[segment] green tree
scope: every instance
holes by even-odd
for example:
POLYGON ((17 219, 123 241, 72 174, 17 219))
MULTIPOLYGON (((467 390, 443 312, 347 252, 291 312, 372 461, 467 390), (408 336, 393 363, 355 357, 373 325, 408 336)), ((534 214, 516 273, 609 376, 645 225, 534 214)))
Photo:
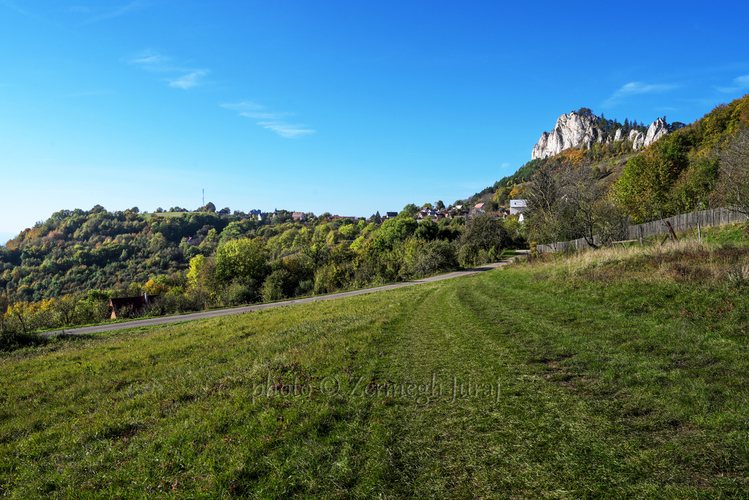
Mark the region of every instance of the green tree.
POLYGON ((419 207, 412 203, 411 204, 407 204, 399 214, 399 215, 404 214, 411 217, 415 215, 418 211, 419 213, 419 207))
POLYGON ((402 241, 414 234, 417 228, 418 224, 413 218, 402 213, 396 219, 389 219, 384 222, 379 231, 377 231, 373 237, 375 247, 385 250, 391 250, 397 242, 402 241))
POLYGON ((10 299, 5 295, 0 295, 0 335, 5 331, 5 327, 6 313, 11 303, 10 299))
POLYGON ((466 225, 461 241, 463 245, 471 245, 477 249, 488 251, 493 248, 497 254, 504 248, 508 247, 512 240, 501 218, 494 214, 483 214, 470 220, 466 225))
POLYGON ((672 193, 682 172, 689 166, 688 152, 693 138, 687 134, 678 132, 664 137, 651 146, 646 152, 628 161, 622 174, 614 186, 613 194, 616 201, 630 213, 634 222, 638 223, 672 215, 679 210, 672 193))
POLYGON ((539 242, 553 243, 560 240, 564 232, 564 220, 565 210, 563 196, 563 188, 559 179, 554 173, 552 163, 546 162, 540 166, 529 182, 526 195, 526 209, 524 213, 525 222, 530 239, 539 242))
POLYGON ((749 215, 749 128, 744 128, 728 141, 720 153, 720 180, 717 194, 726 205, 736 212, 749 215))
POLYGON ((437 236, 439 229, 436 223, 430 220, 425 220, 419 224, 414 233, 414 237, 422 240, 429 241, 434 240, 437 236))
POLYGON ((80 294, 70 294, 58 298, 52 305, 56 318, 61 325, 70 326, 76 324, 76 309, 81 298, 80 294))
POLYGON ((451 271, 458 267, 458 262, 455 245, 447 241, 434 241, 426 242, 419 240, 410 240, 407 244, 404 258, 405 262, 400 274, 406 278, 428 276, 440 272, 451 271))
POLYGON ((199 286, 201 273, 205 265, 207 260, 205 256, 201 255, 197 255, 190 260, 189 265, 189 269, 187 275, 188 285, 191 287, 195 287, 199 286))
POLYGON ((253 239, 241 239, 231 240, 219 246, 215 254, 216 275, 219 280, 227 283, 236 280, 246 285, 258 286, 263 282, 269 271, 265 246, 262 237, 253 239))
POLYGON ((264 282, 262 289, 262 296, 265 303, 282 299, 288 296, 287 290, 291 281, 291 276, 289 272, 284 269, 279 269, 271 273, 264 282))

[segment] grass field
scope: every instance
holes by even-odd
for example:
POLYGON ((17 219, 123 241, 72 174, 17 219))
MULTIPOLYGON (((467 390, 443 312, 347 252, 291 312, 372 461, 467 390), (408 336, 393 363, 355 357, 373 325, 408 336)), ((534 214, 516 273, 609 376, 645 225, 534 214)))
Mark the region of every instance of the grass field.
POLYGON ((745 498, 749 496, 749 292, 749 250, 736 235, 723 243, 592 252, 573 258, 526 263, 468 277, 345 299, 114 334, 56 340, 43 346, 3 354, 0 373, 0 497, 9 498, 571 498, 745 498))

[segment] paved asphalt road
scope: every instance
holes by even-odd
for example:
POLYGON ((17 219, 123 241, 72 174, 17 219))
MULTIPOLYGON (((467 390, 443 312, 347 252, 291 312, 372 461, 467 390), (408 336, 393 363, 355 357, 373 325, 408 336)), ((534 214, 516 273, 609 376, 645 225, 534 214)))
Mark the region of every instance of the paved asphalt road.
MULTIPOLYGON (((511 262, 515 257, 503 261, 471 269, 431 277, 419 280, 410 281, 375 287, 306 298, 269 303, 186 314, 174 316, 168 316, 86 327, 44 332, 39 335, 48 336, 60 334, 86 334, 158 325, 237 314, 284 306, 336 299, 398 288, 476 274, 503 266, 511 262)), ((527 251, 517 251, 521 255, 526 255, 527 251)))

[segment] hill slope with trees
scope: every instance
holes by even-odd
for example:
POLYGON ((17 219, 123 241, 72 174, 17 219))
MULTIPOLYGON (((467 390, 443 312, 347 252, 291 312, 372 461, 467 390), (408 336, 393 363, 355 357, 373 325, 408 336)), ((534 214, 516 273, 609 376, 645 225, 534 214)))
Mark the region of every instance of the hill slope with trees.
POLYGON ((476 195, 476 199, 492 195, 497 202, 504 203, 511 198, 528 199, 525 233, 529 240, 544 243, 584 238, 592 244, 592 235, 597 234, 606 241, 622 237, 627 224, 646 222, 701 209, 725 207, 749 214, 749 148, 749 94, 730 103, 717 106, 702 118, 689 125, 678 124, 669 126, 670 133, 663 136, 642 151, 634 151, 627 140, 593 145, 589 148, 570 148, 557 155, 528 162, 515 173, 476 195))
POLYGON ((136 208, 122 212, 109 212, 99 205, 90 210, 61 211, 17 236, 0 251, 0 327, 11 333, 97 322, 108 317, 106 302, 111 298, 143 295, 160 296, 143 314, 162 314, 318 294, 416 278, 497 260, 504 249, 525 245, 516 222, 503 220, 496 213, 419 221, 413 217, 418 208, 411 203, 398 216, 382 221, 376 215, 369 221, 308 214, 307 221, 295 221, 284 211, 261 221, 241 214, 223 215, 210 211, 140 214, 136 208))

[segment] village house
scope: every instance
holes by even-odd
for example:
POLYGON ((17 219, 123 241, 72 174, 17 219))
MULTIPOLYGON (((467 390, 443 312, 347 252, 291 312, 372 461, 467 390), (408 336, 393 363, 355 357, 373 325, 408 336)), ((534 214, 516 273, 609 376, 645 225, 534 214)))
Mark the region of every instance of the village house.
POLYGON ((522 212, 526 209, 527 205, 527 200, 521 199, 514 199, 510 201, 510 215, 518 214, 522 212))
POLYGON ((110 319, 119 319, 128 318, 139 314, 143 312, 149 304, 158 299, 159 295, 148 296, 147 293, 142 296, 114 298, 110 299, 108 305, 108 314, 110 315, 110 319))
POLYGON ((469 217, 474 217, 485 214, 484 206, 486 204, 482 202, 477 204, 471 209, 469 213, 469 217))

